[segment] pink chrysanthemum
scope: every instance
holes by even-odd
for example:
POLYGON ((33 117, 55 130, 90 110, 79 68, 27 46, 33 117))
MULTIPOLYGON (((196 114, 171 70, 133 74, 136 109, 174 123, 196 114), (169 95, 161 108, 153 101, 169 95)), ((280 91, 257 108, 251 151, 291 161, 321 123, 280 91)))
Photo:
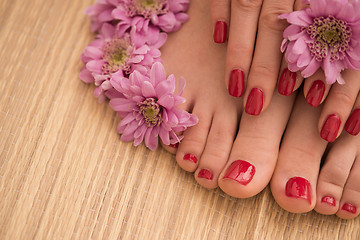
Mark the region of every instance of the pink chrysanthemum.
POLYGON ((341 75, 341 71, 348 68, 354 70, 360 69, 360 1, 356 0, 311 0, 306 2, 310 3, 310 7, 303 10, 281 15, 279 18, 287 20, 291 25, 286 28, 283 34, 284 40, 281 47, 283 53, 286 49, 285 56, 288 63, 289 70, 294 72, 301 71, 302 75, 306 78, 312 75, 321 67, 324 71, 327 83, 332 84, 337 81, 341 84, 346 83, 341 75))
POLYGON ((136 32, 142 34, 147 34, 147 30, 151 25, 159 27, 162 31, 169 32, 177 31, 181 27, 182 23, 186 22, 189 18, 186 12, 188 8, 189 0, 119 0, 122 2, 118 6, 112 13, 112 17, 120 21, 117 26, 120 32, 124 32, 131 27, 136 26, 136 32))
POLYGON ((109 81, 112 75, 116 73, 119 76, 127 76, 132 72, 136 70, 144 74, 147 73, 154 62, 161 61, 159 48, 163 45, 166 40, 166 33, 160 33, 160 31, 155 31, 148 38, 136 36, 133 34, 126 33, 121 35, 116 32, 115 27, 109 24, 105 23, 95 41, 85 48, 82 58, 85 65, 80 74, 80 78, 85 82, 94 82, 97 87, 94 92, 94 95, 99 98, 99 102, 103 102, 106 98, 106 92, 112 89, 112 87, 109 81))
POLYGON ((97 3, 85 9, 84 13, 90 17, 91 23, 91 30, 92 32, 99 31, 104 23, 111 23, 115 20, 112 16, 111 14, 114 9, 118 6, 121 0, 98 0, 97 3))
POLYGON ((174 144, 181 140, 184 136, 177 136, 175 132, 181 132, 194 125, 199 121, 196 116, 176 107, 186 101, 181 95, 185 85, 185 81, 182 77, 179 84, 180 92, 176 95, 174 94, 175 88, 175 77, 171 74, 167 79, 163 65, 158 62, 153 64, 149 76, 144 75, 137 71, 133 72, 128 79, 120 76, 113 76, 110 82, 115 89, 125 96, 121 98, 114 98, 110 100, 110 106, 123 118, 118 126, 118 132, 122 134, 121 140, 126 141, 134 141, 134 145, 137 146, 144 140, 147 147, 152 150, 156 149, 158 145, 158 138, 160 138, 165 145, 174 144))

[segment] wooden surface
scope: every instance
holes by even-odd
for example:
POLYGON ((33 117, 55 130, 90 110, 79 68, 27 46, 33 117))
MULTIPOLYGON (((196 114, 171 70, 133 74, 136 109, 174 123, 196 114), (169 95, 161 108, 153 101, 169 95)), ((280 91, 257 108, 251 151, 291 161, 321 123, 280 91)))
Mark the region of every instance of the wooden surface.
POLYGON ((360 218, 348 221, 342 220, 334 216, 323 216, 313 212, 305 214, 291 214, 281 209, 274 201, 268 188, 258 195, 250 199, 235 199, 226 195, 220 190, 206 190, 198 185, 191 174, 183 171, 176 165, 174 157, 161 149, 151 152, 142 145, 135 149, 131 143, 121 143, 115 129, 119 120, 107 104, 99 105, 92 95, 94 87, 81 82, 78 77, 82 65, 79 58, 83 48, 94 38, 89 29, 89 22, 83 11, 94 0, 24 0, 0 0, 0 94, 0 239, 7 239, 167 239, 360 239, 360 218))

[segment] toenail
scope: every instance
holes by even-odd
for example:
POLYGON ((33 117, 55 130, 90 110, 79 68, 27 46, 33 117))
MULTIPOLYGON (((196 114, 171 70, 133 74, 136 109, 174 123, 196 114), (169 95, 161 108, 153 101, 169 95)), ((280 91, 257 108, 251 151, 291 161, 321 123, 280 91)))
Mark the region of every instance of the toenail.
POLYGON ((174 144, 169 144, 169 147, 176 148, 178 148, 179 144, 180 143, 176 143, 174 144))
POLYGON ((322 203, 326 203, 331 205, 336 206, 336 202, 334 197, 330 196, 324 196, 321 200, 322 203))
POLYGON ((317 81, 314 81, 308 93, 307 92, 306 100, 311 106, 316 107, 319 105, 320 105, 322 99, 325 91, 325 86, 324 82, 320 80, 315 80, 317 81))
POLYGON ((289 179, 286 185, 285 192, 286 196, 291 197, 304 199, 309 201, 310 205, 311 203, 311 189, 309 181, 301 177, 294 177, 289 179))
POLYGON ((286 67, 283 71, 281 76, 279 80, 278 88, 278 92, 283 95, 287 96, 291 95, 294 89, 296 82, 296 73, 294 72, 292 72, 287 68, 286 67))
POLYGON ((214 34, 213 38, 215 43, 224 43, 226 41, 227 35, 227 23, 223 21, 217 21, 215 25, 214 34))
POLYGON ((197 163, 197 157, 195 155, 191 154, 187 154, 185 155, 184 155, 183 159, 186 160, 196 163, 197 163))
POLYGON ((323 139, 329 142, 331 142, 335 141, 336 137, 337 137, 338 133, 341 123, 340 117, 339 116, 335 114, 330 114, 332 115, 329 115, 325 122, 323 126, 320 134, 323 139))
POLYGON ((349 203, 345 203, 342 207, 342 210, 355 214, 357 210, 357 208, 353 205, 349 203))
POLYGON ((354 110, 350 117, 348 119, 345 126, 345 130, 350 134, 353 135, 357 135, 360 131, 360 109, 355 109, 357 110, 354 110))
POLYGON ((250 93, 249 95, 246 103, 245 112, 251 115, 258 115, 260 114, 263 107, 263 93, 261 89, 257 88, 253 88, 250 93))
POLYGON ((224 179, 230 179, 234 180, 243 185, 247 185, 252 179, 255 173, 255 168, 253 165, 246 161, 241 160, 237 160, 232 163, 229 167, 226 173, 223 178, 224 179))
POLYGON ((198 174, 199 179, 200 178, 204 178, 208 180, 212 180, 213 179, 213 175, 212 172, 206 169, 201 169, 198 174))
POLYGON ((244 79, 245 77, 244 72, 239 69, 235 69, 233 70, 232 71, 230 77, 228 90, 230 95, 236 97, 241 97, 243 94, 245 86, 244 79))

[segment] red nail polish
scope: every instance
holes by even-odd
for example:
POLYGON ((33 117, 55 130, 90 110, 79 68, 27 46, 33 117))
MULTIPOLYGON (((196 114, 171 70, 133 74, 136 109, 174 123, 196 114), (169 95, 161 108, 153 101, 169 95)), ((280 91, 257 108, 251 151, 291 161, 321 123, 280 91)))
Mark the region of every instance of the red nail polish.
POLYGON ((224 179, 231 179, 236 181, 243 185, 247 185, 252 179, 255 173, 255 167, 247 161, 237 160, 232 163, 229 167, 226 173, 223 178, 224 179))
POLYGON ((231 73, 229 82, 229 86, 228 90, 230 95, 236 97, 241 97, 243 94, 245 86, 244 80, 245 78, 244 72, 238 69, 234 69, 231 73))
POLYGON ((341 121, 339 116, 335 114, 330 114, 332 115, 329 115, 324 124, 321 131, 320 136, 325 140, 329 142, 331 142, 335 141, 336 138, 341 124, 341 121))
POLYGON ((311 189, 309 181, 301 177, 292 177, 294 178, 289 179, 287 183, 285 188, 285 192, 286 196, 291 197, 304 199, 308 201, 311 205, 311 189))
POLYGON ((328 196, 324 196, 321 200, 322 203, 326 203, 331 205, 336 206, 336 202, 334 197, 328 196))
POLYGON ((357 209, 354 205, 347 203, 346 203, 342 206, 342 210, 355 214, 357 210, 357 209))
POLYGON ((283 71, 281 76, 279 80, 278 88, 278 92, 283 95, 288 96, 293 92, 296 82, 296 74, 295 72, 291 72, 288 68, 285 68, 283 71))
POLYGON ((215 25, 214 34, 214 42, 217 43, 224 43, 226 41, 227 35, 227 26, 226 22, 222 21, 217 21, 215 25))
POLYGON ((319 106, 323 97, 325 90, 325 86, 324 82, 320 80, 315 80, 317 81, 314 81, 308 93, 307 92, 306 100, 311 106, 315 107, 319 106))
POLYGON ((250 93, 247 100, 245 110, 245 112, 251 115, 259 115, 261 112, 263 105, 263 93, 261 89, 257 88, 253 88, 250 93))
POLYGON ((183 159, 186 160, 191 161, 195 163, 197 163, 197 157, 195 155, 191 154, 188 154, 184 155, 183 159))
POLYGON ((204 178, 208 180, 212 180, 213 179, 213 175, 212 172, 206 169, 201 169, 198 174, 199 179, 200 178, 204 178))
POLYGON ((360 109, 355 109, 348 119, 345 126, 345 130, 350 134, 353 135, 357 135, 360 131, 360 109))
POLYGON ((174 144, 169 144, 169 147, 176 148, 178 148, 179 144, 180 143, 176 143, 174 144))

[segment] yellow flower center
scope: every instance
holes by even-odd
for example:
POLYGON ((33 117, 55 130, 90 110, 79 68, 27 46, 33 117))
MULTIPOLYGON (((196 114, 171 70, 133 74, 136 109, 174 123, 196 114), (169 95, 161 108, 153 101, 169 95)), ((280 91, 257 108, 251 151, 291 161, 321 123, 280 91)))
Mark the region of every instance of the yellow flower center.
POLYGON ((147 99, 137 104, 140 108, 139 113, 143 115, 144 117, 144 119, 148 127, 158 126, 160 125, 162 121, 161 114, 162 107, 155 101, 158 101, 154 98, 147 98, 147 99))

